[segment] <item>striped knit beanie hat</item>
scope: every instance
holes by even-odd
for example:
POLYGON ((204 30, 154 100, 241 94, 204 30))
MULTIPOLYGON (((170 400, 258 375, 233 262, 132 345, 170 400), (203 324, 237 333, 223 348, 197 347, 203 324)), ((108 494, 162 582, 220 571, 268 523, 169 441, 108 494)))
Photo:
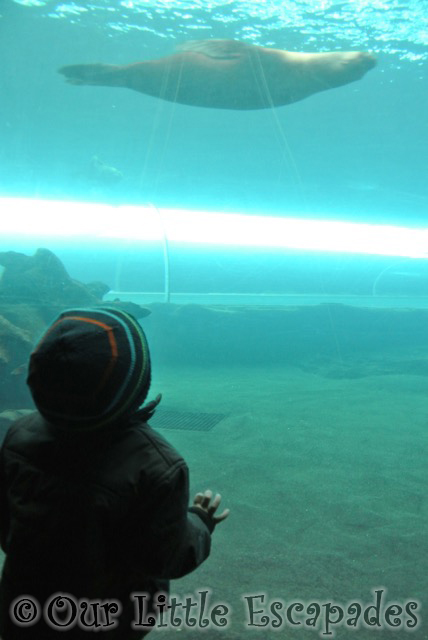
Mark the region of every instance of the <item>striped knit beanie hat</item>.
POLYGON ((151 366, 147 340, 141 327, 132 315, 117 309, 101 308, 72 309, 61 313, 41 339, 31 355, 27 382, 39 412, 51 423, 77 431, 98 428, 114 423, 136 411, 146 398, 151 380, 151 366))

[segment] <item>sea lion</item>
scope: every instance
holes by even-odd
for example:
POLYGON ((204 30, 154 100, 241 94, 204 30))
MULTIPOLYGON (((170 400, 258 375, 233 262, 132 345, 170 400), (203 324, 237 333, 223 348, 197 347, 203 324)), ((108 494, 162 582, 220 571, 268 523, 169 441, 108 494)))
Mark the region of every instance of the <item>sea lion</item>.
POLYGON ((80 85, 95 85, 127 88, 168 101, 199 107, 239 110, 252 110, 283 106, 303 99, 315 93, 347 84, 359 79, 377 63, 370 53, 360 52, 299 53, 253 45, 231 40, 188 41, 176 54, 153 60, 149 60, 128 65, 84 64, 65 66, 58 70, 69 83, 80 85))
POLYGON ((97 156, 93 155, 91 160, 85 171, 81 170, 80 175, 86 178, 88 182, 94 185, 109 186, 114 186, 123 181, 124 175, 119 169, 106 163, 97 156))

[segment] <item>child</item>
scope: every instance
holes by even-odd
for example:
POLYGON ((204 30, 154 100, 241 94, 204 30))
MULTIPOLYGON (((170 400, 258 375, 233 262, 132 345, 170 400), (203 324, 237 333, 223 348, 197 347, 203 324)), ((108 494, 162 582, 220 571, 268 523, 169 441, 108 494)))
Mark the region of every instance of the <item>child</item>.
POLYGON ((38 410, 17 420, 9 429, 0 452, 0 541, 6 557, 0 584, 0 632, 2 640, 59 638, 63 640, 87 638, 96 625, 89 615, 80 619, 79 614, 93 602, 106 604, 103 620, 98 620, 103 640, 135 640, 148 634, 151 626, 135 628, 135 600, 131 593, 146 594, 148 619, 156 607, 155 594, 168 591, 169 580, 186 575, 200 565, 209 555, 211 538, 215 525, 228 517, 228 510, 216 515, 221 498, 208 491, 197 495, 188 510, 189 491, 188 470, 185 462, 170 444, 147 424, 161 397, 140 408, 148 393, 151 379, 150 357, 146 338, 138 322, 129 314, 115 308, 70 309, 61 314, 46 332, 31 355, 27 382, 38 410), (58 594, 67 594, 67 600, 54 600, 58 594))

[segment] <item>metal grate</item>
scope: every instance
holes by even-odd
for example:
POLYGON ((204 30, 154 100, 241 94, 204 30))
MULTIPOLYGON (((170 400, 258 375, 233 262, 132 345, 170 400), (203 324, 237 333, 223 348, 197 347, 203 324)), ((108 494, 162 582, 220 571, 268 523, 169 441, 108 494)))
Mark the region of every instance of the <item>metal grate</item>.
POLYGON ((155 428, 164 429, 184 430, 193 431, 210 431, 222 420, 226 417, 226 414, 208 413, 201 413, 181 412, 161 409, 157 409, 156 412, 150 420, 150 425, 155 428))

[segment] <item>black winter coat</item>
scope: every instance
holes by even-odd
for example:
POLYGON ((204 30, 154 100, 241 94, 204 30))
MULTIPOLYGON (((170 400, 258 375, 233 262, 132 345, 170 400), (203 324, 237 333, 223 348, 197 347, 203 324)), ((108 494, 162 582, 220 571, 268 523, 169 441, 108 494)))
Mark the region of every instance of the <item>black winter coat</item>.
POLYGON ((25 595, 37 600, 41 610, 55 593, 66 593, 77 599, 119 601, 123 612, 116 618, 120 624, 112 630, 101 630, 102 640, 129 640, 142 637, 142 629, 132 631, 130 624, 135 618, 132 592, 145 593, 151 597, 160 590, 168 591, 169 579, 181 577, 195 569, 209 554, 211 538, 208 521, 200 510, 189 511, 188 468, 183 459, 167 441, 136 416, 119 428, 92 434, 69 434, 50 425, 36 412, 15 422, 9 429, 0 452, 0 543, 6 555, 0 586, 0 632, 2 640, 59 638, 65 640, 87 639, 93 635, 77 625, 63 632, 46 624, 44 614, 35 625, 20 627, 10 622, 9 607, 15 598, 25 595))

